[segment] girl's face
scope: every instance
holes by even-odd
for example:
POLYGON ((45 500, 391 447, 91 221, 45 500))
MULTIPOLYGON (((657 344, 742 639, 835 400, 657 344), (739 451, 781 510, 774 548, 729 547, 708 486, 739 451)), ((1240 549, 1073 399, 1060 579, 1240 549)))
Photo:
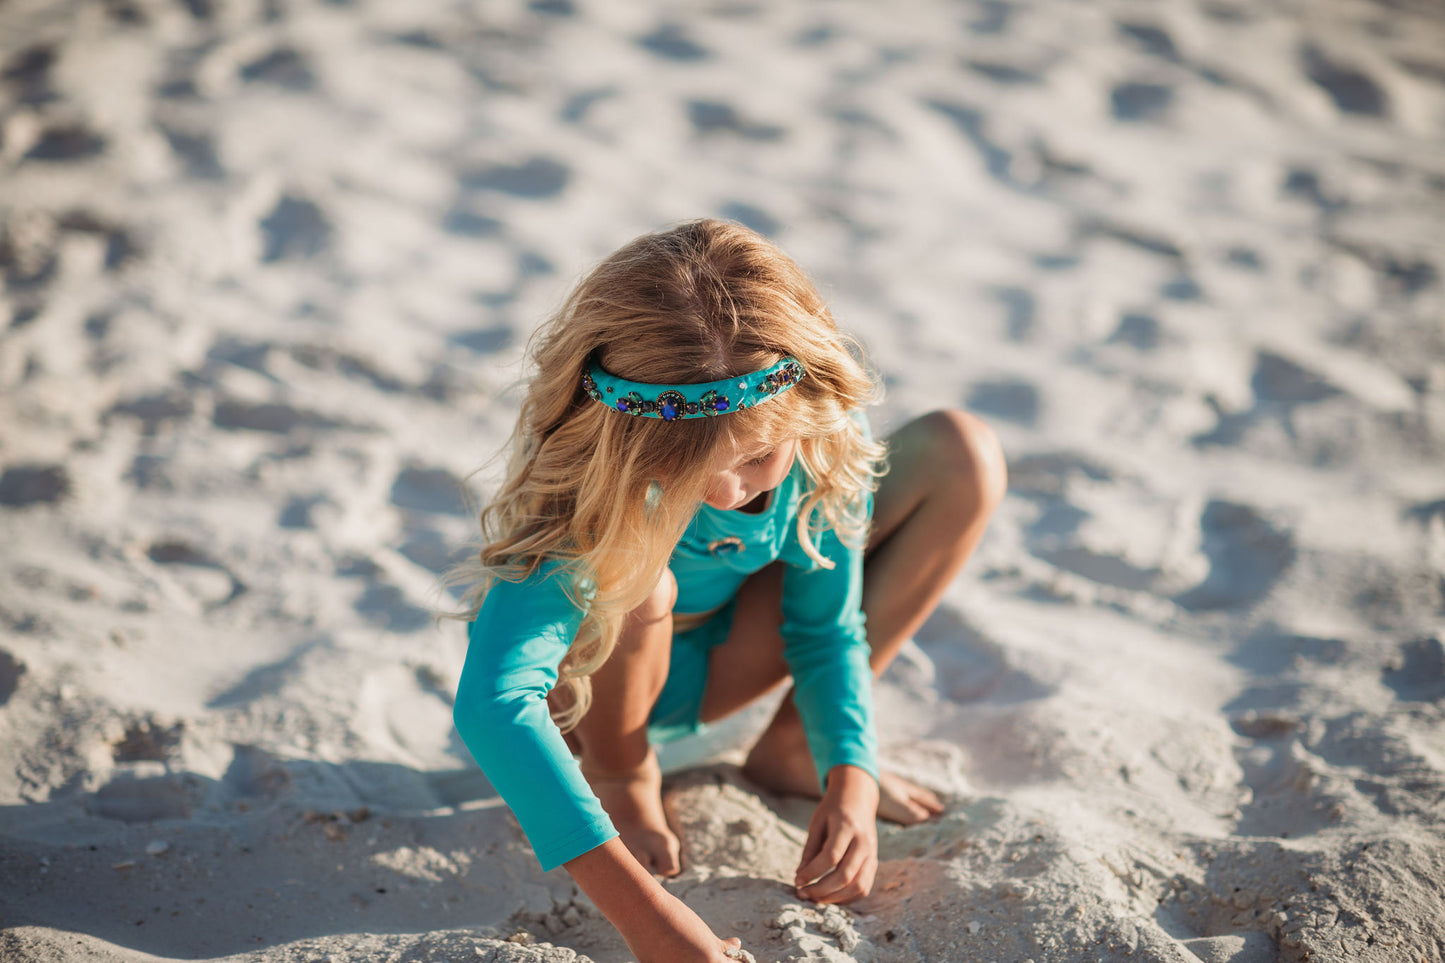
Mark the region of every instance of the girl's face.
POLYGON ((704 499, 706 504, 718 510, 733 510, 742 508, 758 496, 779 486, 791 470, 800 444, 796 438, 740 456, 730 453, 728 457, 721 459, 714 471, 711 484, 704 499))

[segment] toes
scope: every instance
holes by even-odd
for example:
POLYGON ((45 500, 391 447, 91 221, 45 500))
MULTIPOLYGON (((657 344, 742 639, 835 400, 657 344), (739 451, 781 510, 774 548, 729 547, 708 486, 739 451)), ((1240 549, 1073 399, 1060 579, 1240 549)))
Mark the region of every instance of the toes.
POLYGON ((939 814, 946 808, 940 798, 934 792, 922 787, 915 787, 915 791, 911 797, 912 801, 930 814, 939 814))
POLYGON ((928 819, 929 813, 921 807, 902 797, 895 797, 880 803, 878 814, 879 818, 903 825, 910 825, 928 819))
POLYGON ((908 814, 910 823, 915 823, 924 821, 928 818, 930 814, 926 809, 910 800, 904 804, 908 814))
POLYGON ((643 845, 646 851, 646 859, 639 860, 654 874, 667 878, 678 876, 681 872, 680 843, 676 838, 655 832, 643 845))

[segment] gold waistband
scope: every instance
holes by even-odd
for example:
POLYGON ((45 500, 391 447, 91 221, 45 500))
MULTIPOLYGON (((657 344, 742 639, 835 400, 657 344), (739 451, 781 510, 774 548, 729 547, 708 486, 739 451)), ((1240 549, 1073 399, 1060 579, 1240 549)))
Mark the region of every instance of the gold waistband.
POLYGON ((719 606, 709 611, 697 613, 688 613, 672 612, 674 634, 688 631, 700 627, 725 607, 719 606))

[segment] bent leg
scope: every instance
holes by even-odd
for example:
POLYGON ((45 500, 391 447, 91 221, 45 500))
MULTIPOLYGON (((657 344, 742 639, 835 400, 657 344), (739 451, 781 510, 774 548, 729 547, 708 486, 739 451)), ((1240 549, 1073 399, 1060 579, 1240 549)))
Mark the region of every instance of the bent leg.
MULTIPOLYGON (((935 412, 908 423, 887 439, 890 467, 876 491, 873 524, 865 556, 863 596, 874 676, 880 675, 937 604, 947 586, 976 547, 1006 487, 1006 466, 995 435, 981 420, 962 412, 935 412)), ((796 707, 789 696, 750 753, 744 770, 753 780, 777 791, 816 796, 821 792, 796 707)), ((755 634, 732 651, 733 638, 714 652, 714 665, 721 669, 736 656, 745 656, 752 674, 734 673, 718 679, 719 691, 706 693, 705 708, 736 708, 775 686, 788 670, 769 669, 763 650, 771 650, 780 664, 782 642, 777 629, 777 601, 758 592, 757 603, 771 603, 771 634, 755 634)), ((900 822, 916 822, 941 808, 933 794, 889 773, 880 778, 880 817, 900 822)), ((764 614, 754 618, 759 633, 769 626, 764 614)), ((745 600, 740 592, 738 611, 741 617, 745 600)))
POLYGON ((592 676, 592 701, 589 711, 573 731, 581 747, 581 770, 628 848, 644 867, 661 876, 674 876, 681 872, 679 839, 668 826, 661 799, 661 773, 647 736, 648 716, 667 677, 672 636, 672 609, 678 589, 669 570, 646 601, 626 616, 615 651, 592 676))

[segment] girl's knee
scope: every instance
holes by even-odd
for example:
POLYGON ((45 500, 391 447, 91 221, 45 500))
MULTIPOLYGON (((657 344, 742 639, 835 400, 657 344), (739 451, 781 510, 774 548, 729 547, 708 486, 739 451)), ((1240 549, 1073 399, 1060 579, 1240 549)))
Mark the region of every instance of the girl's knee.
POLYGON ((988 424, 976 416, 962 410, 939 410, 925 416, 931 438, 930 453, 939 477, 947 479, 965 489, 990 510, 1001 501, 1007 489, 1007 465, 1001 444, 996 434, 988 424))

